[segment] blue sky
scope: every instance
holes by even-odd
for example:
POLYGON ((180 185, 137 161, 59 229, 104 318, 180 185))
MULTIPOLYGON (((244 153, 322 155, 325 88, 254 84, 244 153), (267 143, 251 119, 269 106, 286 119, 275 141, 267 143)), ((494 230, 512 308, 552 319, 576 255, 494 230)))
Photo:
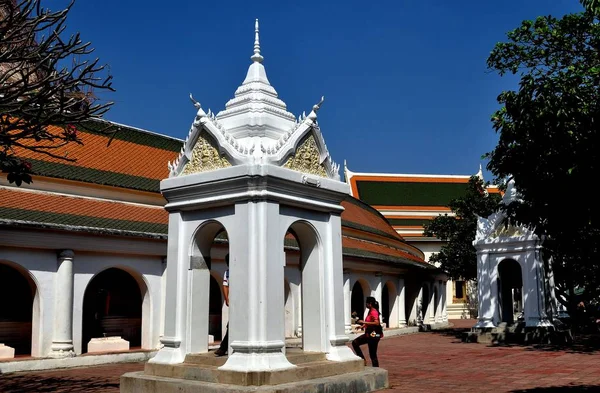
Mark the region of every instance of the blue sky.
MULTIPOLYGON (((502 78, 486 70, 486 58, 496 42, 504 40, 506 32, 518 26, 522 20, 550 14, 557 16, 581 10, 578 0, 505 0, 500 2, 467 0, 337 1, 306 1, 293 3, 282 1, 202 1, 78 0, 69 18, 69 31, 81 31, 83 39, 92 42, 96 56, 109 65, 117 91, 104 97, 116 102, 106 119, 181 138, 187 134, 196 111, 188 99, 189 92, 207 108, 219 112, 244 78, 252 54, 254 19, 259 17, 261 26, 261 46, 268 77, 293 114, 308 111, 324 94, 325 102, 319 114, 319 122, 331 154, 340 165, 346 159, 349 168, 356 172, 423 173, 434 174, 471 174, 477 171, 482 154, 494 148, 497 138, 488 119, 497 107, 496 98, 501 91, 514 87, 515 79, 502 78)), ((65 0, 56 0, 47 4, 58 5, 65 0)))

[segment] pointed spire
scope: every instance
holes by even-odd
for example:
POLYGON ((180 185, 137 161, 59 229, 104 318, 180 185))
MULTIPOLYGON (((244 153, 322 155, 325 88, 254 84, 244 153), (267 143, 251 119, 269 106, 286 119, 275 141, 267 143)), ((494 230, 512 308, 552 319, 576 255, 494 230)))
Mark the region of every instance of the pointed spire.
POLYGON ((255 24, 255 34, 254 49, 254 53, 252 57, 251 55, 251 59, 255 62, 262 63, 263 59, 264 59, 262 55, 260 53, 259 30, 259 23, 258 19, 256 19, 255 24))
POLYGON ((481 163, 479 166, 479 170, 476 174, 476 176, 480 178, 483 181, 484 180, 482 168, 482 167, 481 163))

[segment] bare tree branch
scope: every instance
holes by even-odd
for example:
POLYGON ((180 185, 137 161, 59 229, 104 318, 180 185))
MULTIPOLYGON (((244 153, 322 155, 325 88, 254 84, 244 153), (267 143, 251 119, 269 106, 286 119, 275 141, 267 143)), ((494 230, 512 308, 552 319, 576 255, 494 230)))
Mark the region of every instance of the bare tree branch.
MULTIPOLYGON (((8 174, 8 180, 20 185, 22 181, 31 182, 31 166, 15 154, 15 148, 22 149, 68 161, 74 160, 51 153, 70 143, 82 143, 76 129, 85 129, 85 122, 101 118, 110 108, 113 102, 104 102, 96 95, 101 92, 112 91, 112 77, 108 74, 105 66, 100 64, 98 58, 92 59, 88 57, 93 51, 89 42, 82 42, 79 32, 66 37, 65 32, 68 14, 74 4, 74 0, 63 10, 53 11, 42 6, 42 0, 0 0, 0 171, 8 174), (50 126, 58 127, 59 132, 49 130, 50 126)), ((111 130, 107 128, 105 132, 110 135, 111 130)))

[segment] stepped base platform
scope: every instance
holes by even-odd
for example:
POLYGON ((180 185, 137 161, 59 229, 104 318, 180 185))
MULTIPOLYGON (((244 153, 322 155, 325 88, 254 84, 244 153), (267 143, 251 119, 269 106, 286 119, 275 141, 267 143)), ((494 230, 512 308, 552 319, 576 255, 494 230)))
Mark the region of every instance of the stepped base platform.
POLYGON ((558 329, 554 327, 528 327, 521 323, 510 325, 503 323, 494 328, 472 328, 471 331, 463 333, 462 342, 471 342, 488 344, 492 345, 505 344, 520 344, 524 345, 545 344, 568 344, 572 342, 572 336, 570 330, 566 329, 558 329))
POLYGON ((298 366, 292 369, 271 371, 245 372, 217 369, 226 362, 227 357, 215 357, 214 352, 187 355, 184 363, 173 365, 146 363, 144 372, 128 373, 121 377, 121 393, 168 393, 229 392, 326 393, 357 393, 370 392, 388 387, 388 373, 385 369, 364 367, 362 360, 343 362, 333 362, 325 359, 325 354, 303 351, 291 348, 286 350, 286 356, 291 363, 298 366))

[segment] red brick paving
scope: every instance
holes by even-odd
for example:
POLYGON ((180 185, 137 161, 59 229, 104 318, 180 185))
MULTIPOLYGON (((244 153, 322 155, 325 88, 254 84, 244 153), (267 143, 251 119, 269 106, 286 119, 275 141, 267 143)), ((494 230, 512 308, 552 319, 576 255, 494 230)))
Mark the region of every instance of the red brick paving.
MULTIPOLYGON (((507 392, 547 393, 554 392, 600 392, 600 352, 583 353, 570 350, 549 351, 527 347, 491 347, 481 344, 467 344, 460 342, 452 332, 432 332, 383 339, 380 344, 379 357, 381 366, 389 370, 391 389, 386 392, 507 392)), ((0 376, 0 393, 40 392, 73 393, 93 392, 98 393, 118 393, 119 376, 126 372, 143 370, 143 363, 117 364, 94 367, 40 372, 18 373, 0 376)), ((471 327, 475 321, 453 321, 457 329, 471 327)))

